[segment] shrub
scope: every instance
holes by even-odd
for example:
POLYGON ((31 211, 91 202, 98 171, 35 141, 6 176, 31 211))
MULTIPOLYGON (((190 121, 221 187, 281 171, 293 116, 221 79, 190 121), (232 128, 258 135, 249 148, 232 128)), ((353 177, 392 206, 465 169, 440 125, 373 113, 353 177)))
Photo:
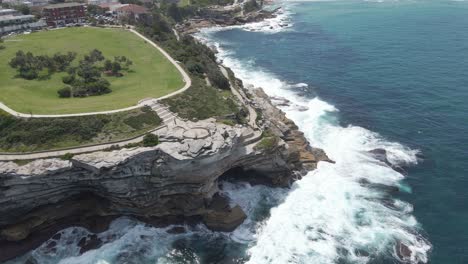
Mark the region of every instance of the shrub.
POLYGON ((274 136, 269 136, 271 137, 263 137, 261 141, 255 146, 255 149, 260 150, 271 151, 277 146, 279 139, 278 141, 278 137, 274 136))
POLYGON ((146 125, 150 125, 155 126, 161 123, 161 120, 159 116, 153 111, 148 106, 149 110, 149 112, 146 108, 142 108, 142 113, 132 116, 129 117, 124 120, 124 123, 134 129, 140 129, 146 125))
POLYGON ((71 88, 69 87, 65 87, 57 91, 58 94, 60 98, 70 98, 71 96, 71 88))
POLYGON ((60 157, 62 160, 71 160, 74 156, 75 155, 71 153, 67 153, 63 155, 60 157))
POLYGON ((159 140, 158 136, 150 133, 148 134, 146 134, 143 139, 143 146, 148 147, 150 147, 155 146, 159 144, 159 140))
POLYGON ((64 76, 62 79, 62 82, 66 84, 70 84, 69 85, 74 81, 75 81, 75 76, 73 75, 66 75, 68 76, 64 76))
POLYGON ((230 85, 228 79, 222 74, 218 68, 214 69, 211 69, 208 73, 208 77, 211 83, 215 86, 221 89, 227 90, 230 89, 230 85))
POLYGON ((187 62, 186 66, 189 72, 191 72, 193 74, 200 76, 204 73, 203 66, 199 63, 195 62, 191 60, 187 62))

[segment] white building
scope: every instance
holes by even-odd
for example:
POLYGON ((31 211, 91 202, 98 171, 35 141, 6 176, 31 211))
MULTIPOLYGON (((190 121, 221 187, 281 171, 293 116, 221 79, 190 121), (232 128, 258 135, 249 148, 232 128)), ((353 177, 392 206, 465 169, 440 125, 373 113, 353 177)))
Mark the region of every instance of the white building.
POLYGON ((33 15, 22 15, 15 10, 7 9, 0 9, 0 36, 11 32, 23 30, 29 30, 42 28, 46 25, 44 21, 40 20, 38 22, 33 15))

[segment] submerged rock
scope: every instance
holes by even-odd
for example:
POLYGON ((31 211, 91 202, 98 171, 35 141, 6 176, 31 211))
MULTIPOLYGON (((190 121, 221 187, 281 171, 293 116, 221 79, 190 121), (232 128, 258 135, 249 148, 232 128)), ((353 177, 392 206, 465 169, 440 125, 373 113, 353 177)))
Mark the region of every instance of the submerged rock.
POLYGON ((203 220, 204 224, 210 229, 215 231, 230 232, 236 229, 247 217, 242 208, 237 204, 235 207, 220 211, 212 211, 204 215, 203 220))

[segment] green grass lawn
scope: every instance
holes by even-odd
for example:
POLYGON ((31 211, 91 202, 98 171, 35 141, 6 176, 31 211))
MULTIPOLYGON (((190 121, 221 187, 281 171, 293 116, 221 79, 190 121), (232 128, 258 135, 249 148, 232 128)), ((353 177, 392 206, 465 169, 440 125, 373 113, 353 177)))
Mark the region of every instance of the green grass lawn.
POLYGON ((159 51, 131 32, 121 29, 93 28, 85 28, 71 28, 39 32, 5 39, 3 44, 6 48, 0 51, 0 101, 18 112, 38 114, 62 114, 101 111, 117 109, 136 105, 139 100, 150 97, 156 98, 177 90, 183 87, 184 83, 181 75, 178 71, 159 51), (70 51, 78 52, 78 56, 74 63, 82 59, 82 55, 93 49, 97 49, 102 51, 105 57, 111 59, 115 56, 125 56, 134 62, 130 72, 121 77, 104 77, 110 81, 112 92, 105 95, 82 98, 59 98, 56 91, 65 86, 61 80, 65 73, 56 73, 46 80, 26 80, 16 77, 17 73, 15 69, 11 68, 8 64, 18 50, 30 51, 35 55, 47 54, 52 55, 57 52, 64 53, 70 51))

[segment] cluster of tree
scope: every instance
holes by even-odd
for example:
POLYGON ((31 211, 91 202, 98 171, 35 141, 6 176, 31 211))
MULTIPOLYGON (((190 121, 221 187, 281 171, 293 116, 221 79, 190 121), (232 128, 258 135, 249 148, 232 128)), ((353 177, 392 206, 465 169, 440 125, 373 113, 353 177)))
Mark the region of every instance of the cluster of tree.
POLYGON ((5 46, 1 45, 3 43, 3 39, 0 38, 0 50, 5 49, 5 46))
POLYGON ((124 74, 121 73, 122 70, 128 71, 130 66, 134 63, 133 62, 124 56, 117 56, 116 58, 115 56, 113 61, 109 60, 106 60, 104 64, 104 69, 107 75, 116 76, 116 77, 120 77, 124 74))
POLYGON ((124 56, 116 56, 113 61, 105 59, 101 51, 95 49, 84 56, 84 58, 74 67, 70 66, 75 59, 77 54, 73 52, 69 52, 66 54, 57 53, 52 56, 44 55, 35 56, 30 52, 18 51, 8 64, 12 67, 18 70, 18 76, 28 80, 38 79, 44 71, 47 70, 46 78, 56 72, 68 72, 67 76, 63 77, 62 82, 67 85, 58 91, 59 97, 65 98, 70 97, 84 97, 94 95, 101 95, 111 92, 110 83, 105 79, 101 77, 103 71, 108 75, 118 77, 123 76, 122 71, 128 71, 133 62, 124 56))
POLYGON ((52 56, 44 55, 40 55, 36 56, 29 52, 25 53, 25 52, 21 50, 16 53, 14 59, 13 57, 9 63, 10 67, 17 69, 19 77, 30 80, 38 78, 41 72, 45 69, 47 69, 47 77, 56 72, 61 72, 66 71, 69 66, 76 56, 76 53, 72 52, 69 52, 66 54, 57 53, 52 56))
POLYGON ((70 67, 68 70, 68 75, 62 78, 62 82, 67 85, 58 91, 58 95, 62 98, 77 97, 83 97, 106 94, 111 92, 110 83, 102 77, 102 73, 104 70, 106 74, 119 77, 123 75, 120 71, 124 70, 128 71, 133 62, 124 56, 119 56, 114 58, 114 61, 106 60, 101 51, 94 49, 89 54, 85 55, 83 60, 80 61, 78 67, 70 67), (103 67, 99 66, 97 63, 105 61, 103 67))

